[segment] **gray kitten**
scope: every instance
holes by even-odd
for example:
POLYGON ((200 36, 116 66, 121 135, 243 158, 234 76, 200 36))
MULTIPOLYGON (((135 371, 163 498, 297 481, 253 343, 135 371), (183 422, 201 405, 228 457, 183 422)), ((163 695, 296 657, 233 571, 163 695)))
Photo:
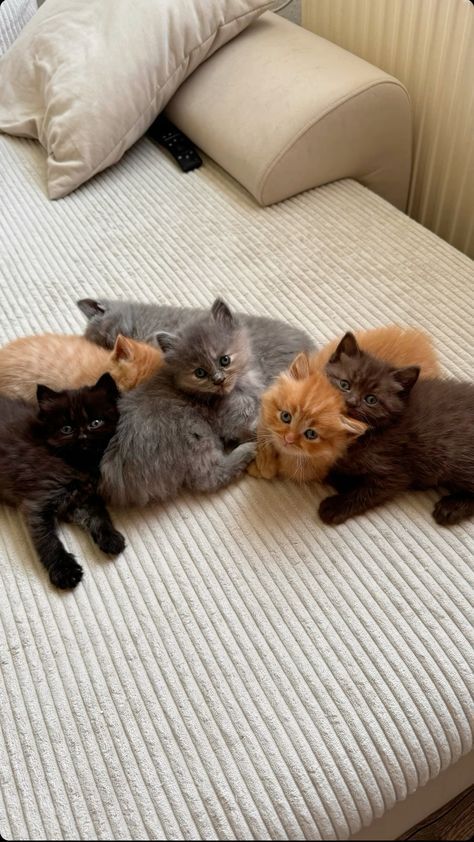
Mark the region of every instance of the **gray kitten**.
POLYGON ((203 491, 213 491, 227 484, 242 473, 255 454, 255 444, 247 440, 254 437, 261 393, 272 378, 288 365, 299 350, 313 348, 313 343, 303 331, 275 320, 234 316, 222 299, 217 299, 209 311, 106 302, 80 302, 81 309, 92 316, 85 336, 108 346, 119 332, 157 342, 165 353, 165 365, 152 379, 126 395, 120 400, 120 420, 117 433, 108 448, 101 464, 102 492, 112 503, 143 505, 152 500, 163 500, 175 496, 181 488, 203 491), (227 454, 224 449, 223 442, 245 442, 227 454))
POLYGON ((216 299, 210 311, 197 316, 185 324, 177 334, 162 331, 156 334, 156 340, 164 352, 170 375, 175 387, 189 398, 206 405, 206 416, 215 433, 225 441, 245 441, 255 436, 260 397, 264 389, 264 378, 254 359, 247 330, 231 312, 222 299, 216 299))
POLYGON ((84 336, 96 344, 109 349, 113 349, 116 337, 120 333, 128 337, 156 344, 156 333, 163 330, 173 332, 177 331, 193 318, 204 315, 206 311, 202 309, 177 307, 165 305, 146 304, 138 302, 115 300, 84 298, 76 303, 88 320, 84 336))
POLYGON ((301 351, 312 352, 316 347, 305 331, 279 320, 245 314, 233 315, 222 299, 216 299, 209 315, 208 310, 129 302, 83 299, 77 304, 89 320, 85 333, 86 338, 104 347, 113 348, 118 333, 160 345, 173 372, 175 385, 187 394, 202 400, 220 397, 215 403, 212 421, 214 431, 226 441, 241 441, 254 437, 261 394, 276 376, 290 365, 296 355, 301 351))
POLYGON ((220 438, 209 421, 207 404, 194 401, 175 387, 171 370, 165 365, 155 377, 122 397, 120 401, 120 419, 117 432, 106 451, 101 464, 101 490, 105 497, 115 505, 136 505, 143 506, 152 501, 163 501, 176 496, 182 488, 197 491, 214 491, 228 484, 243 472, 255 454, 255 442, 247 442, 226 453, 220 438))
MULTIPOLYGON (((183 327, 208 314, 208 310, 124 301, 96 300, 87 298, 77 302, 79 307, 88 319, 85 335, 89 340, 104 347, 112 349, 116 338, 119 333, 135 339, 157 344, 157 334, 163 331, 174 333, 180 332, 183 327)), ((255 363, 259 370, 262 381, 265 387, 282 371, 288 368, 296 355, 302 351, 309 353, 315 350, 315 344, 304 330, 280 320, 240 313, 233 315, 239 324, 246 329, 255 363)))
POLYGON ((234 319, 224 302, 217 300, 210 313, 197 318, 177 335, 161 333, 159 339, 165 351, 165 365, 153 378, 121 398, 120 405, 120 420, 116 433, 101 462, 102 492, 112 503, 119 505, 144 505, 152 500, 161 501, 177 495, 181 488, 199 491, 214 491, 226 485, 242 473, 255 454, 255 442, 242 443, 229 453, 225 452, 222 439, 237 440, 253 436, 262 385, 254 371, 246 332, 234 319))

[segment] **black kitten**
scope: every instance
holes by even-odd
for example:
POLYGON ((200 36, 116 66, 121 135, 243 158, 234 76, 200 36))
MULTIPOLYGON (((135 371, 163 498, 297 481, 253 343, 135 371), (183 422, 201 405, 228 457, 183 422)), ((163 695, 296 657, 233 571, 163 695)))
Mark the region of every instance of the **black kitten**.
POLYGON ((115 555, 124 549, 125 543, 121 534, 115 530, 105 506, 96 489, 99 478, 100 461, 110 439, 114 434, 118 419, 117 401, 119 393, 111 376, 105 373, 95 386, 57 393, 40 384, 37 389, 39 411, 24 401, 0 396, 0 502, 20 507, 25 517, 33 543, 40 559, 47 569, 52 583, 61 588, 75 587, 82 577, 82 569, 73 556, 65 550, 57 534, 56 525, 57 520, 73 521, 81 525, 104 552, 115 555))
POLYGON ((371 429, 351 445, 346 454, 329 473, 327 479, 340 493, 322 501, 319 511, 322 521, 331 524, 341 523, 350 517, 364 512, 409 488, 428 488, 444 486, 450 493, 439 500, 433 511, 434 518, 441 526, 454 524, 474 515, 474 384, 438 379, 417 381, 419 370, 416 366, 396 370, 359 349, 353 334, 348 334, 343 340, 328 364, 327 373, 333 383, 343 390, 350 415, 370 424, 371 429))
POLYGON ((117 404, 119 393, 115 382, 110 374, 104 374, 93 387, 57 392, 43 385, 37 386, 37 398, 39 407, 38 422, 35 427, 35 435, 37 440, 45 443, 51 451, 73 467, 97 475, 103 454, 116 429, 119 415, 117 404))

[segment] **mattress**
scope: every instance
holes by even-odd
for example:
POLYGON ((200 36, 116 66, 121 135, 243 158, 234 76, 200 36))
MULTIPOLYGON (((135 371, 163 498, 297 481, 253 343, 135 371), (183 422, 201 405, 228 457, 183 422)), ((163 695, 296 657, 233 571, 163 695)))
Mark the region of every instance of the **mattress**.
MULTIPOLYGON (((0 832, 11 839, 346 839, 471 752, 473 727, 473 659, 472 634, 474 523, 443 529, 430 519, 436 493, 414 492, 335 529, 322 525, 316 513, 325 489, 246 477, 216 495, 183 496, 165 505, 113 513, 129 545, 117 561, 105 561, 82 533, 64 526, 65 543, 84 561, 85 578, 73 593, 59 593, 47 583, 17 511, 0 508, 0 832)), ((148 140, 142 140, 116 165, 62 201, 46 199, 44 153, 33 141, 0 137, 0 334, 2 342, 35 331, 81 332, 85 321, 73 302, 80 297, 104 296, 207 306, 218 293, 237 309, 284 318, 306 328, 321 343, 346 330, 394 322, 419 325, 432 332, 445 370, 458 377, 472 375, 474 269, 467 258, 352 180, 337 182, 264 209, 211 161, 186 176, 148 140)))

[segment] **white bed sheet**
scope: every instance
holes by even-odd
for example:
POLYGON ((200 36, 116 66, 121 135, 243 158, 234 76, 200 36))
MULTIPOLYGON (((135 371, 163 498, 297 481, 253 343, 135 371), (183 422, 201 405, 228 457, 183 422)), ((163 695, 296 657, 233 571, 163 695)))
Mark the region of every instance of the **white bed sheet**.
MULTIPOLYGON (((66 543, 84 560, 85 579, 73 593, 61 594, 48 585, 17 512, 0 509, 0 832, 12 839, 318 839, 344 839, 383 813, 471 750, 473 717, 472 620, 474 524, 441 529, 430 519, 435 493, 413 493, 333 530, 320 524, 316 512, 324 490, 245 478, 217 495, 190 497, 142 511, 115 512, 115 520, 129 541, 126 553, 115 562, 104 561, 81 533, 65 528, 66 543)), ((396 321, 421 325, 433 333, 445 368, 455 376, 472 376, 473 272, 470 260, 351 180, 330 185, 263 210, 212 162, 185 176, 147 140, 138 143, 119 164, 67 198, 54 203, 45 198, 43 151, 31 141, 0 137, 0 340, 47 330, 81 332, 84 322, 73 301, 82 296, 118 296, 204 306, 220 293, 236 308, 283 317, 305 326, 320 343, 345 330, 396 321)))

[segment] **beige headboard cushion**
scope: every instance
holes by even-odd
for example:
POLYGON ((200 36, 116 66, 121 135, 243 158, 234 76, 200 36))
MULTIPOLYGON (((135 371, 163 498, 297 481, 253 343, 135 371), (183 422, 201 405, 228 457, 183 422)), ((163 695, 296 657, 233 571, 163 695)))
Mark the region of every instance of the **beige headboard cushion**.
POLYGON ((268 205, 313 187, 345 177, 354 178, 401 209, 405 209, 410 175, 412 138, 410 106, 406 90, 400 82, 379 69, 328 41, 271 13, 267 14, 209 59, 181 86, 165 110, 169 118, 203 150, 248 189, 261 205, 268 205))

